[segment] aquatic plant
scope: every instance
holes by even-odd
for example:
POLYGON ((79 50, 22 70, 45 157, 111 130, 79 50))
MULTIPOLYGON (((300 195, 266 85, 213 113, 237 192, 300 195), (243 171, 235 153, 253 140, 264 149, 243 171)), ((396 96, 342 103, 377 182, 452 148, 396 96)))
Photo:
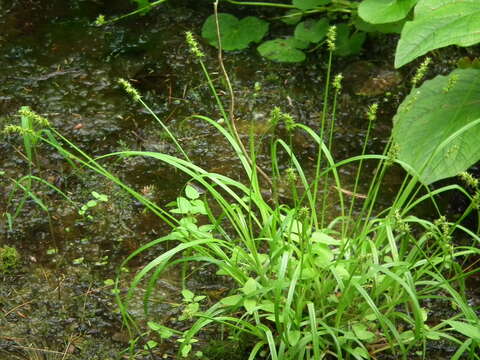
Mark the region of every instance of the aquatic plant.
MULTIPOLYGON (((469 256, 480 254, 478 234, 463 226, 461 220, 478 209, 478 199, 458 184, 431 189, 423 172, 399 158, 402 149, 390 142, 382 155, 367 155, 365 145, 359 156, 339 161, 332 156, 334 122, 338 96, 341 90, 341 76, 331 77, 331 59, 336 49, 336 33, 332 28, 327 35, 328 67, 324 92, 324 110, 317 131, 297 122, 278 108, 271 112, 270 123, 273 128, 283 121, 288 133, 287 139, 277 138, 271 142, 271 171, 260 168, 257 155, 258 145, 252 135, 247 146, 242 143, 236 130, 233 97, 228 112, 224 107, 203 62, 203 53, 190 33, 188 41, 203 70, 223 118, 222 123, 202 115, 195 115, 190 118, 203 121, 217 130, 228 141, 244 171, 242 181, 203 169, 193 163, 172 134, 167 132, 182 157, 147 151, 122 151, 94 159, 45 122, 42 129, 31 133, 17 131, 49 144, 66 158, 96 172, 121 187, 171 227, 171 232, 138 248, 123 262, 122 267, 141 254, 167 243, 171 246, 145 265, 133 278, 126 294, 120 294, 120 276, 116 280, 116 297, 126 325, 134 332, 143 333, 129 312, 130 301, 138 288, 145 287, 145 312, 149 317, 149 300, 163 271, 179 268, 183 282, 181 320, 193 321, 188 329, 174 329, 153 316, 147 326, 162 339, 174 339, 179 345, 179 356, 188 356, 199 343, 199 334, 207 327, 225 327, 227 337, 245 333, 250 341, 246 357, 254 360, 263 350, 272 359, 320 359, 328 355, 338 358, 369 359, 387 351, 405 360, 412 351, 427 355, 429 342, 448 340, 459 347, 452 358, 479 358, 478 314, 468 304, 465 293, 467 278, 479 270, 466 262, 469 256), (160 207, 113 175, 101 162, 117 156, 157 159, 188 175, 192 182, 205 190, 203 195, 192 185, 188 185, 168 210, 160 207), (216 297, 195 293, 187 287, 187 277, 195 276, 196 268, 207 265, 214 267, 218 276, 228 278, 229 292, 216 297), (377 203, 384 176, 397 163, 410 172, 390 205, 385 208, 377 203), (450 191, 456 191, 472 203, 457 220, 449 220, 441 214, 435 199, 450 191), (318 150, 313 170, 302 166, 293 149, 290 138, 297 130, 307 134, 318 150), (360 181, 364 179, 363 166, 367 161, 376 164, 372 182, 365 195, 358 194, 360 181), (353 165, 358 169, 352 191, 348 191, 339 172, 344 167, 353 165), (452 308, 450 317, 439 319, 431 316, 429 306, 433 303, 452 308), (416 217, 414 210, 424 203, 433 203, 433 221, 416 217), (284 179, 290 191, 287 197, 281 197, 280 183, 284 179), (287 158, 288 170, 280 171, 280 158, 287 158), (453 237, 465 237, 463 244, 455 244, 453 237), (264 186, 271 188, 271 196, 265 197, 264 186), (339 207, 329 206, 333 201, 339 207)), ((150 110, 137 91, 125 80, 121 85, 135 101, 150 110)), ((379 107, 372 105, 368 113, 367 141, 379 107)), ((441 80, 447 93, 455 91, 457 84, 441 80)), ((461 177, 471 185, 478 187, 478 180, 464 173, 461 177)), ((462 123, 452 136, 472 125, 462 123)), ((432 145, 434 154, 443 145, 442 141, 432 145)), ((420 169, 432 164, 429 158, 421 162, 420 169)), ((23 115, 34 120, 36 113, 24 111, 23 115)), ((150 351, 154 342, 147 342, 150 351)))
POLYGON ((441 179, 454 176, 466 170, 480 159, 480 149, 478 139, 480 132, 480 108, 478 107, 480 87, 480 69, 458 69, 446 76, 438 76, 412 91, 401 104, 394 118, 393 138, 399 149, 398 157, 419 174, 419 180, 426 184, 430 184, 441 179))
MULTIPOLYGON (((236 5, 277 8, 285 12, 273 19, 295 26, 292 37, 267 40, 258 47, 259 53, 270 60, 282 62, 300 62, 306 59, 304 49, 314 50, 325 35, 325 26, 332 22, 339 26, 339 42, 337 55, 344 56, 359 53, 368 32, 401 33, 395 56, 395 66, 400 67, 432 50, 451 45, 470 46, 480 42, 479 26, 480 4, 477 0, 458 1, 454 0, 444 0, 439 5, 438 0, 363 0, 359 2, 348 0, 293 0, 288 3, 274 2, 223 0, 227 3, 236 5), (345 14, 348 20, 344 22, 345 14)), ((233 14, 220 14, 220 33, 225 43, 224 50, 244 49, 252 42, 259 42, 268 31, 268 23, 253 15, 239 21, 233 14)), ((136 14, 144 14, 166 1, 132 0, 139 7, 135 11, 108 21, 101 14, 95 24, 101 25, 136 14)), ((216 46, 216 26, 212 16, 205 20, 201 34, 210 44, 216 46)))
POLYGON ((20 256, 18 252, 15 247, 5 246, 0 247, 0 275, 4 275, 10 272, 19 265, 20 260, 20 256))
MULTIPOLYGON (((291 166, 289 175, 292 197, 287 205, 274 196, 274 202, 264 199, 256 166, 255 146, 252 138, 248 154, 240 148, 237 137, 215 121, 203 116, 194 116, 215 127, 231 144, 243 165, 248 180, 246 184, 221 175, 207 172, 191 163, 165 154, 141 152, 123 152, 122 156, 147 156, 161 160, 186 173, 207 191, 209 197, 202 197, 192 185, 185 188, 185 197, 179 197, 172 212, 182 215, 171 233, 140 248, 129 256, 123 265, 145 251, 165 242, 180 243, 146 265, 133 279, 129 291, 121 303, 127 320, 129 299, 143 280, 149 277, 145 299, 147 313, 149 295, 162 272, 173 266, 182 266, 194 271, 190 264, 207 263, 217 266, 217 275, 226 276, 234 282, 230 294, 203 310, 196 301, 194 309, 188 307, 188 317, 198 320, 182 334, 180 354, 185 357, 192 348, 196 336, 204 327, 216 324, 231 327, 233 333, 242 332, 254 338, 248 358, 253 359, 265 348, 273 359, 319 359, 329 353, 338 357, 369 358, 377 353, 388 350, 405 359, 410 351, 425 350, 427 342, 444 338, 460 345, 454 359, 468 352, 471 358, 477 358, 478 340, 472 329, 480 323, 478 317, 466 302, 462 284, 469 273, 456 261, 480 252, 473 246, 457 246, 452 243, 452 232, 464 234, 478 245, 479 237, 458 222, 449 222, 438 213, 439 221, 432 222, 415 217, 411 212, 421 203, 433 200, 446 191, 457 191, 474 201, 468 192, 458 185, 442 187, 433 191, 419 182, 419 174, 409 167, 412 176, 407 178, 391 206, 372 217, 383 177, 394 162, 406 166, 387 148, 384 155, 365 155, 365 146, 360 156, 335 163, 323 137, 331 138, 332 126, 328 132, 323 117, 319 135, 277 109, 271 115, 272 125, 282 119, 288 122, 289 131, 304 130, 318 146, 317 166, 312 179, 299 163, 289 143, 277 138, 272 144, 272 183, 274 195, 278 190, 278 180, 281 176, 278 165, 278 155, 281 150, 289 155, 291 166), (360 177, 362 161, 378 160, 377 171, 360 213, 353 213, 357 184, 352 194, 351 205, 348 213, 338 169, 348 164, 359 162, 356 185, 360 177), (333 178, 340 206, 341 216, 326 224, 326 188, 320 196, 318 192, 320 181, 327 183, 328 175, 333 178), (430 323, 426 305, 430 300, 455 304, 452 318, 430 323), (452 335, 452 331, 469 337, 468 346, 452 335), (422 188, 428 193, 418 198, 414 196, 422 188), (304 192, 300 196, 298 182, 304 192)), ((376 107, 372 106, 368 115, 371 122, 375 120, 376 107)), ((339 77, 334 80, 335 95, 340 91, 339 77)), ((157 324, 165 337, 166 326, 157 324)), ((462 218, 475 209, 469 206, 462 218)), ((328 80, 325 91, 326 98, 330 85, 328 80)), ((332 41, 329 51, 333 53, 335 47, 332 41)), ((228 125, 234 118, 224 118, 228 125)), ((331 114, 334 119, 335 104, 331 114)))
POLYGON ((432 50, 451 45, 456 45, 465 47, 480 43, 480 3, 475 0, 458 1, 454 0, 419 0, 414 10, 414 17, 412 21, 406 22, 402 30, 395 57, 395 66, 400 67, 432 50))
MULTIPOLYGON (((317 165, 312 174, 302 167, 288 141, 273 139, 271 180, 274 199, 265 199, 256 162, 256 147, 252 138, 247 153, 232 130, 234 120, 223 110, 225 126, 205 116, 191 116, 211 125, 226 138, 241 162, 247 179, 245 183, 200 168, 188 160, 157 152, 125 151, 93 159, 50 127, 35 138, 50 144, 68 158, 90 168, 121 186, 171 225, 172 231, 167 235, 142 246, 128 257, 122 265, 126 266, 135 257, 164 243, 173 243, 172 247, 145 265, 134 277, 126 295, 116 295, 127 326, 136 326, 128 311, 130 298, 146 280, 145 310, 148 315, 149 297, 154 292, 157 279, 169 268, 180 266, 185 277, 195 272, 193 265, 210 264, 216 267, 218 275, 227 277, 232 283, 230 292, 206 307, 202 301, 205 295, 197 295, 183 287, 184 308, 182 318, 194 320, 191 327, 183 331, 169 328, 156 318, 148 324, 162 339, 175 337, 180 344, 180 356, 187 356, 194 347, 199 333, 206 327, 220 325, 229 328, 228 334, 246 333, 251 340, 248 358, 253 359, 262 351, 267 351, 272 359, 319 359, 328 354, 341 358, 368 359, 387 350, 404 359, 413 351, 426 352, 427 342, 443 339, 458 344, 457 358, 466 353, 475 360, 479 342, 472 329, 479 324, 478 316, 465 300, 465 279, 477 270, 461 264, 469 255, 480 253, 475 246, 480 240, 477 235, 457 222, 451 222, 437 214, 439 220, 433 222, 414 216, 413 211, 419 204, 433 200, 447 191, 456 191, 471 198, 467 191, 455 184, 432 190, 420 183, 417 175, 407 178, 391 206, 377 212, 376 202, 383 177, 394 163, 406 165, 386 150, 385 155, 368 155, 364 153, 356 157, 336 162, 329 149, 332 127, 328 128, 324 117, 317 133, 276 108, 271 115, 272 126, 285 121, 290 132, 304 131, 318 147, 317 165), (186 185, 184 196, 179 196, 170 211, 163 210, 126 185, 100 165, 100 160, 113 156, 140 156, 158 159, 189 175, 194 182, 205 189, 208 195, 201 195, 195 187, 186 185), (377 171, 359 213, 346 205, 358 200, 356 185, 348 200, 338 171, 341 167, 358 163, 357 183, 360 178, 361 162, 378 161, 377 171), (287 202, 279 201, 279 153, 287 154, 290 165, 287 178, 291 194, 287 202), (428 305, 431 301, 452 305, 452 318, 430 321, 428 305), (333 184, 340 208, 340 215, 329 222, 326 203, 330 185, 319 192, 323 184, 333 184), (456 236, 464 234, 474 245, 455 245, 451 238, 454 231, 456 236), (422 188, 427 192, 422 196, 413 196, 422 188), (65 145, 51 139, 58 136, 65 145), (465 343, 457 334, 469 337, 465 343)), ((334 80, 334 98, 340 90, 339 77, 334 80)), ((368 118, 374 122, 376 109, 372 106, 368 118)), ((325 94, 333 84, 326 83, 325 94)), ((474 210, 470 206, 463 217, 474 210)), ((335 105, 329 114, 334 117, 335 105)))

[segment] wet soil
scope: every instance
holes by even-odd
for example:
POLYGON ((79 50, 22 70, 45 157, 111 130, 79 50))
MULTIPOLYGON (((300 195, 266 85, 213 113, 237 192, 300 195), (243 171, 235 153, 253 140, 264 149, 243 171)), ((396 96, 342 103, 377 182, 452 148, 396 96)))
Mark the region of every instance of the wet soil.
MULTIPOLYGON (((209 7, 194 1, 169 2, 145 15, 133 17, 98 28, 92 24, 100 12, 110 18, 133 9, 128 1, 79 0, 75 1, 5 0, 0 3, 0 127, 19 120, 15 112, 25 104, 50 120, 60 132, 92 156, 123 150, 144 150, 179 155, 164 132, 145 110, 128 99, 117 83, 119 77, 129 79, 140 91, 144 99, 178 138, 194 162, 208 170, 240 178, 242 170, 224 140, 204 122, 190 118, 193 113, 219 119, 220 115, 198 65, 188 52, 183 33, 189 29, 198 35, 203 21, 211 12, 209 7)), ((30 197, 23 204, 21 191, 13 193, 14 181, 29 173, 30 169, 19 139, 2 134, 0 140, 0 213, 16 214, 12 225, 5 216, 0 219, 1 245, 15 246, 21 254, 21 263, 13 272, 0 275, 0 359, 122 359, 133 353, 135 359, 174 358, 174 349, 162 346, 153 354, 142 349, 148 337, 135 333, 136 342, 129 347, 129 338, 111 292, 111 282, 125 257, 140 246, 164 234, 168 229, 140 205, 104 179, 84 168, 74 168, 44 144, 37 149, 37 160, 31 169, 33 174, 54 184, 69 196, 69 202, 42 184, 33 184, 33 190, 49 210, 44 212, 30 197), (92 209, 90 218, 79 216, 78 208, 92 198, 92 191, 108 195, 109 201, 92 209)), ((311 53, 306 63, 295 65, 275 64, 260 58, 253 48, 224 57, 235 90, 237 115, 242 136, 247 139, 251 128, 268 143, 268 137, 285 135, 281 128, 270 134, 266 125, 270 110, 276 105, 302 123, 317 128, 322 109, 322 93, 325 69, 322 52, 311 53)), ((394 37, 371 39, 360 56, 335 60, 334 72, 346 72, 350 83, 341 96, 334 138, 334 154, 340 159, 359 153, 367 126, 366 110, 371 103, 380 101, 380 116, 368 145, 369 152, 381 152, 389 134, 391 117, 407 90, 411 68, 392 73, 394 37), (360 60, 370 70, 363 73, 355 68, 360 60)), ((123 181, 161 205, 171 202, 189 179, 161 163, 146 158, 119 158, 104 164, 123 181)), ((174 275, 159 282, 157 298, 170 301, 168 306, 158 300, 150 315, 174 323, 178 310, 178 278, 174 275)), ((303 134, 296 134, 293 140, 297 152, 308 168, 317 150, 303 134)), ((212 284, 210 271, 205 270, 191 286, 212 296, 225 290, 224 284, 212 284)), ((217 85, 222 88, 215 50, 205 45, 206 63, 217 85)), ((384 190, 386 199, 396 192, 402 174, 399 170, 391 176, 384 190)), ((152 250, 122 270, 130 273, 156 255, 152 250)), ((432 73, 447 72, 454 67, 454 60, 438 61, 432 73)), ((140 293, 131 312, 138 317, 145 332, 140 293)), ((344 168, 343 175, 353 177, 353 169, 344 168)), ((366 172, 372 172, 374 164, 366 164, 366 172)), ((233 8, 242 14, 252 10, 233 8)), ((222 99, 227 100, 226 92, 220 92, 222 99)))

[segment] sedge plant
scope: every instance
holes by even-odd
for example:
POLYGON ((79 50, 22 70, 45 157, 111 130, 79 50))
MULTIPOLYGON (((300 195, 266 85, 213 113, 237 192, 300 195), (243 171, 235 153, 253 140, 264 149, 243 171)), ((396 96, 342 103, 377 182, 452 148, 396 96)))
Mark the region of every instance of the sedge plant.
MULTIPOLYGON (((365 146, 359 156, 337 161, 332 153, 336 98, 341 90, 339 75, 325 83, 324 114, 318 131, 297 122, 277 108, 271 112, 272 127, 283 121, 289 133, 304 131, 318 150, 314 169, 305 169, 288 139, 275 138, 271 140, 271 170, 262 170, 258 162, 258 145, 252 135, 246 147, 236 130, 233 109, 226 111, 203 62, 203 53, 190 32, 187 40, 204 73, 224 120, 220 122, 203 115, 192 115, 191 119, 204 121, 227 140, 243 169, 243 181, 208 171, 190 161, 185 150, 175 141, 180 157, 157 152, 123 151, 93 159, 47 123, 42 131, 35 132, 35 140, 47 142, 68 159, 92 170, 114 182, 170 226, 170 233, 141 246, 126 258, 121 267, 148 251, 167 248, 146 264, 135 274, 126 293, 120 293, 120 274, 116 282, 116 298, 126 325, 136 334, 143 331, 129 313, 130 300, 139 288, 145 289, 144 303, 150 329, 161 339, 173 339, 179 344, 179 358, 190 356, 206 328, 222 329, 225 338, 245 335, 249 342, 245 359, 252 360, 266 355, 269 360, 336 359, 373 359, 386 352, 405 360, 414 352, 426 358, 430 342, 447 340, 459 348, 451 359, 479 359, 478 313, 466 302, 466 280, 479 269, 467 262, 470 256, 479 255, 477 233, 462 225, 461 220, 479 208, 478 181, 470 175, 463 175, 474 191, 474 195, 458 184, 432 189, 421 184, 413 170, 406 175, 404 182, 389 207, 379 207, 378 200, 384 175, 396 164, 409 168, 395 157, 395 145, 390 141, 382 155, 367 154, 365 146), (101 163, 118 156, 127 157, 146 157, 158 160, 185 174, 206 192, 202 195, 195 186, 186 185, 170 210, 163 209, 123 182, 101 163), (190 321, 186 330, 172 328, 149 313, 149 299, 156 290, 156 283, 164 271, 182 268, 183 321, 190 321), (195 276, 195 268, 208 265, 215 268, 216 274, 228 280, 230 290, 214 300, 187 288, 187 277, 195 276), (471 204, 457 221, 450 221, 440 213, 435 199, 450 191, 455 191, 469 199, 471 204), (366 162, 376 163, 376 170, 365 198, 358 196, 359 183, 364 179, 363 169, 366 162), (339 170, 345 166, 357 166, 353 192, 345 190, 339 170), (288 200, 278 196, 281 173, 280 158, 287 159, 286 183, 290 188, 288 200), (432 203, 438 219, 434 221, 417 217, 414 210, 423 203, 432 203), (430 304, 450 307, 450 317, 441 319, 431 318, 430 304), (335 196, 339 212, 332 214, 325 209, 335 196), (267 199, 263 190, 266 183, 272 190, 272 196, 267 199), (459 245, 452 240, 459 237, 469 240, 459 245), (326 104, 332 96, 332 107, 326 104)), ((140 96, 127 81, 121 81, 122 85, 135 101, 145 106, 140 96)), ((375 104, 369 111, 369 130, 377 110, 375 104)), ((331 59, 326 78, 331 78, 331 59)), ((334 45, 328 48, 331 57, 334 45)))

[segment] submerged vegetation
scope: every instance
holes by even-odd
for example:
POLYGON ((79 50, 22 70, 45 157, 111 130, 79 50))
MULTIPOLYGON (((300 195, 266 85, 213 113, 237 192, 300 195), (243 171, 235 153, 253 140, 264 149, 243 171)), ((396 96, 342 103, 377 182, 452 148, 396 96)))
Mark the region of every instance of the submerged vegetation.
POLYGON ((7 246, 3 246, 5 247, 0 247, 0 275, 3 275, 11 271, 19 265, 20 261, 20 257, 16 249, 13 247, 7 246))
MULTIPOLYGON (((273 134, 276 128, 282 136, 260 136, 252 130, 248 135, 240 133, 233 86, 223 61, 222 50, 239 49, 233 42, 242 42, 242 48, 263 39, 269 24, 249 17, 241 19, 218 12, 216 0, 214 15, 206 21, 201 35, 219 50, 220 86, 207 67, 203 50, 191 32, 186 33, 187 43, 204 76, 219 114, 193 114, 185 122, 201 121, 223 137, 243 172, 232 175, 202 168, 130 80, 121 79, 117 82, 135 104, 154 117, 174 151, 123 150, 94 157, 62 133, 45 117, 24 106, 17 112, 21 122, 6 125, 4 134, 21 136, 29 174, 13 180, 5 215, 10 231, 27 202, 33 202, 52 220, 49 206, 35 193, 36 183, 70 202, 79 217, 91 222, 102 209, 108 215, 110 198, 99 189, 88 189, 88 199, 80 206, 55 184, 37 176, 33 169, 42 151, 53 150, 76 172, 86 169, 114 184, 146 211, 168 226, 168 230, 154 240, 137 245, 118 267, 116 278, 106 280, 129 335, 130 347, 125 356, 162 356, 165 343, 177 351, 176 358, 274 360, 335 359, 427 358, 434 343, 448 343, 455 347, 450 359, 480 359, 479 309, 468 302, 469 279, 479 272, 480 240, 478 219, 480 214, 480 184, 467 169, 480 159, 478 139, 480 70, 471 67, 423 82, 430 60, 425 60, 412 79, 412 88, 395 115, 392 133, 381 155, 366 151, 382 105, 373 102, 368 108, 362 148, 356 156, 336 160, 334 134, 343 88, 343 75, 331 73, 333 57, 342 53, 342 37, 354 41, 346 24, 331 25, 322 19, 296 27, 295 38, 270 40, 259 46, 259 52, 266 57, 296 56, 300 60, 298 41, 322 46, 327 55, 322 111, 318 123, 308 126, 297 121, 281 107, 272 108, 265 125, 273 134), (163 207, 148 196, 152 189, 137 189, 112 170, 112 163, 130 159, 147 159, 160 163, 187 178, 175 200, 163 207), (455 218, 442 213, 439 200, 452 192, 469 202, 455 218), (403 180, 388 204, 380 200, 389 172, 404 168, 403 180), (173 273, 178 274, 177 301, 173 302, 158 290, 163 278, 173 273), (313 158, 308 163, 296 153, 295 138, 298 134, 316 150, 313 158), (222 287, 204 290, 190 286, 192 279, 205 277, 222 287), (163 318, 151 308, 165 305, 176 309, 163 318), (142 319, 132 306, 141 296, 143 305, 142 319), (459 182, 439 185, 437 181, 458 175, 459 182), (137 273, 129 274, 133 261, 142 264, 137 273), (468 218, 477 218, 477 227, 465 225, 468 218), (282 52, 268 47, 270 41, 283 48, 282 52), (256 28, 255 32, 242 30, 245 23, 256 28), (429 216, 418 215, 427 206, 429 216), (223 27, 235 34, 221 33, 223 27), (20 200, 15 198, 17 192, 23 193, 20 200)), ((416 4, 415 23, 429 1, 391 1, 391 7, 378 7, 379 1, 363 0, 357 12, 365 21, 381 10, 386 23, 404 21, 416 4)), ((338 5, 351 6, 351 1, 293 1, 290 7, 315 14, 338 5)), ((19 263, 15 248, 0 247, 0 275, 19 263)), ((135 0, 141 13, 165 1, 135 0)), ((349 43, 344 49, 358 48, 357 44, 349 43)), ((425 52, 418 50, 409 61, 425 52)), ((244 2, 228 1, 233 4, 251 5, 244 2)), ((441 46, 429 44, 428 51, 441 46)))

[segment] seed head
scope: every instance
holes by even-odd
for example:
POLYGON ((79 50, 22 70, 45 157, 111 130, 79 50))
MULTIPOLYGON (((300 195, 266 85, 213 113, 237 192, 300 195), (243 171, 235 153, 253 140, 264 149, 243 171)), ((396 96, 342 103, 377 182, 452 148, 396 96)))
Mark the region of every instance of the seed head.
POLYGON ((101 26, 105 24, 106 23, 105 16, 101 14, 100 14, 95 21, 95 25, 97 26, 101 26))
POLYGON ((427 57, 421 64, 417 70, 414 76, 411 81, 413 87, 416 87, 419 82, 423 79, 426 73, 431 62, 431 58, 427 57))
POLYGON ((189 31, 188 30, 185 34, 186 37, 186 41, 190 48, 190 51, 198 58, 203 58, 205 55, 200 49, 199 45, 197 41, 194 37, 192 33, 189 31))
POLYGON ((337 91, 335 92, 340 92, 342 88, 342 84, 343 76, 341 73, 335 76, 333 81, 332 84, 333 88, 337 91))
POLYGON ((479 180, 477 178, 473 177, 473 175, 465 171, 460 173, 459 176, 464 183, 468 186, 474 189, 478 189, 479 184, 479 180))
POLYGON ((30 135, 35 135, 35 131, 31 129, 22 127, 17 125, 11 125, 12 124, 5 126, 5 127, 2 132, 7 135, 12 134, 18 134, 22 136, 27 134, 30 135))
POLYGON ((454 74, 449 77, 447 85, 443 88, 443 91, 446 93, 450 91, 454 86, 458 80, 458 75, 456 74, 454 74))
POLYGON ((377 119, 378 103, 374 103, 370 105, 367 112, 367 117, 369 121, 374 121, 377 119))
POLYGON ((133 100, 137 102, 141 100, 141 97, 138 91, 126 80, 122 78, 118 79, 118 82, 123 88, 132 98, 133 100))
POLYGON ((332 52, 335 51, 336 47, 335 42, 336 44, 336 26, 334 25, 332 26, 330 26, 327 35, 327 44, 328 50, 332 52))
POLYGON ((389 149, 387 155, 387 159, 385 163, 386 166, 391 166, 395 161, 398 156, 398 154, 400 150, 400 148, 398 144, 392 144, 392 145, 389 149))
POLYGON ((42 127, 49 127, 50 125, 49 121, 45 118, 31 110, 28 106, 24 106, 22 107, 21 107, 19 111, 18 110, 19 115, 29 118, 32 122, 33 123, 38 125, 42 127))

